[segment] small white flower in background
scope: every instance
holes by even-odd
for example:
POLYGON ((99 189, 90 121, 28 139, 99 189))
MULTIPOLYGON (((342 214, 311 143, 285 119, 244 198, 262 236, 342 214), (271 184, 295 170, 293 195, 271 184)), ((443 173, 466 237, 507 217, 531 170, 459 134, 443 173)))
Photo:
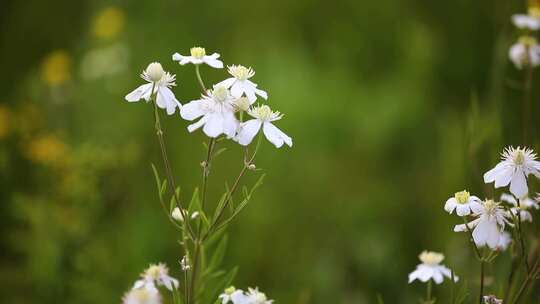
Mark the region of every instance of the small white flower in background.
MULTIPOLYGON (((180 222, 181 222, 184 220, 183 215, 181 211, 178 207, 175 207, 172 212, 171 215, 172 218, 180 222)), ((196 211, 191 214, 190 218, 193 219, 197 218, 199 214, 200 213, 196 211)), ((188 214, 188 211, 184 209, 184 214, 188 214)))
POLYGON ((142 288, 150 289, 155 288, 156 283, 159 286, 164 286, 172 292, 173 288, 178 288, 179 282, 174 278, 168 275, 168 269, 164 263, 160 263, 158 264, 151 264, 141 275, 142 279, 135 282, 133 289, 137 289, 142 288))
POLYGON ((145 71, 142 72, 141 77, 149 83, 140 86, 130 93, 125 96, 125 99, 129 102, 137 102, 143 99, 149 102, 153 94, 156 94, 156 103, 159 108, 166 109, 168 115, 173 115, 177 108, 181 108, 181 104, 176 98, 170 88, 170 87, 175 86, 175 75, 169 73, 164 71, 160 63, 154 62, 149 64, 145 71), (152 93, 152 88, 154 89, 152 93))
POLYGON ((234 98, 228 89, 222 86, 214 86, 213 90, 209 90, 206 95, 203 95, 201 99, 192 101, 184 105, 181 109, 181 117, 189 121, 192 121, 203 116, 200 120, 195 123, 188 126, 188 131, 192 132, 203 126, 203 132, 208 136, 214 138, 224 133, 229 139, 235 136, 239 123, 234 114, 234 98))
POLYGON ((493 295, 489 295, 487 296, 483 296, 483 298, 484 304, 502 304, 503 302, 503 300, 497 298, 493 295))
MULTIPOLYGON (((419 258, 422 263, 418 265, 414 271, 409 274, 408 282, 410 283, 417 279, 422 282, 426 282, 431 279, 437 284, 441 284, 443 281, 445 276, 451 279, 452 275, 451 270, 445 266, 440 264, 444 259, 444 255, 440 253, 428 251, 423 251, 419 256, 419 258)), ((458 277, 454 275, 454 279, 457 283, 458 277)))
POLYGON ((509 215, 500 205, 492 200, 487 200, 482 203, 482 208, 478 214, 478 218, 470 222, 465 227, 465 224, 457 225, 453 228, 455 232, 465 232, 469 229, 472 230, 473 239, 476 245, 480 247, 487 245, 492 249, 496 249, 504 232, 505 225, 509 223, 507 219, 509 215))
POLYGON ((157 304, 161 303, 161 297, 157 289, 153 288, 147 289, 149 288, 141 288, 137 289, 132 289, 125 294, 122 300, 122 304, 157 304))
POLYGON ((540 66, 540 47, 534 37, 526 36, 521 36, 517 42, 510 47, 508 55, 510 60, 512 61, 516 68, 521 69, 526 66, 535 67, 540 66))
POLYGON ((191 264, 190 266, 189 260, 187 256, 184 256, 180 262, 181 267, 182 271, 186 271, 191 269, 191 264))
POLYGON ((524 29, 534 31, 540 29, 540 9, 536 7, 530 7, 528 10, 528 14, 516 14, 512 16, 512 21, 514 25, 520 29, 524 29))
POLYGON ((172 58, 174 61, 178 61, 180 65, 185 65, 189 63, 196 64, 196 65, 204 63, 214 68, 223 68, 223 63, 219 60, 220 54, 214 53, 210 55, 206 55, 205 48, 199 47, 194 47, 190 49, 190 56, 184 56, 177 53, 173 54, 172 58))
POLYGON ((255 136, 259 131, 262 125, 263 133, 267 139, 279 149, 284 143, 291 147, 292 147, 292 139, 271 123, 278 120, 279 120, 284 116, 278 112, 274 112, 266 105, 252 107, 247 112, 249 115, 255 118, 247 121, 241 124, 237 135, 235 139, 238 143, 245 146, 250 144, 255 136))
POLYGON ((532 222, 532 217, 531 213, 527 209, 531 208, 538 209, 539 207, 537 201, 527 197, 522 198, 518 200, 513 196, 505 193, 501 195, 501 201, 510 203, 513 207, 510 209, 513 215, 517 216, 519 211, 519 216, 521 221, 525 221, 532 222))
POLYGON ((234 304, 239 304, 248 303, 247 300, 247 296, 245 295, 243 290, 239 289, 237 289, 233 286, 232 286, 228 288, 223 292, 223 293, 219 295, 219 299, 220 299, 222 304, 226 304, 230 302, 234 304))
POLYGON ((247 303, 252 304, 269 304, 273 303, 273 300, 269 300, 265 294, 265 293, 259 291, 258 288, 248 288, 248 292, 246 293, 247 299, 247 303))
POLYGON ((495 182, 495 188, 505 187, 510 183, 510 192, 515 196, 519 198, 525 197, 528 193, 527 178, 530 173, 540 178, 540 162, 536 161, 536 154, 530 149, 517 147, 519 148, 507 147, 501 155, 501 161, 491 170, 484 174, 484 182, 487 183, 495 182))
POLYGON ((482 209, 481 202, 479 198, 475 196, 471 196, 468 191, 465 190, 455 193, 454 197, 449 198, 446 202, 444 207, 445 211, 449 212, 451 214, 455 209, 457 216, 466 216, 472 213, 478 213, 482 209))
POLYGON ((512 238, 509 232, 504 231, 500 236, 498 245, 496 246, 496 250, 499 251, 505 251, 512 242, 512 238))
POLYGON ((217 84, 222 85, 231 90, 232 95, 238 98, 245 94, 252 105, 257 99, 256 94, 265 99, 269 98, 267 94, 264 90, 257 89, 257 85, 251 81, 249 79, 255 75, 255 71, 251 67, 247 68, 241 65, 233 65, 228 67, 228 71, 233 77, 227 79, 217 84))

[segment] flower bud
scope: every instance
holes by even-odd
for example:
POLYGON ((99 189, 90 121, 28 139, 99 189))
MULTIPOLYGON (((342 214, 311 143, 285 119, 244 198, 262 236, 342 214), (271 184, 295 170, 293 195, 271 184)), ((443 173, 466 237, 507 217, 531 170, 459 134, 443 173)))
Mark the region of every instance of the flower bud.
POLYGON ((176 220, 181 222, 182 220, 183 222, 183 217, 182 213, 178 207, 175 207, 171 214, 172 218, 176 220))
POLYGON ((248 167, 249 170, 255 170, 256 169, 256 165, 254 164, 250 164, 248 167))
POLYGON ((243 96, 243 97, 238 98, 235 102, 235 104, 236 108, 240 111, 246 111, 248 110, 250 106, 250 102, 248 98, 243 96))
POLYGON ((164 74, 164 71, 160 63, 156 62, 154 62, 149 64, 146 70, 146 73, 151 81, 155 82, 160 81, 164 74))

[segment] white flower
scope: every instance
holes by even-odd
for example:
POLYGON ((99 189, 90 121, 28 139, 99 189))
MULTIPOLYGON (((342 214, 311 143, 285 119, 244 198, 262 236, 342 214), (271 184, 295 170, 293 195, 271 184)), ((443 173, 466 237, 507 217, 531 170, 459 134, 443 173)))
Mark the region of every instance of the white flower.
POLYGON ((525 66, 535 67, 540 65, 540 47, 534 37, 526 36, 522 36, 516 43, 512 45, 509 51, 508 55, 510 60, 512 61, 516 68, 521 69, 525 66))
POLYGON ((155 286, 156 283, 159 286, 164 286, 172 292, 173 288, 178 288, 179 284, 178 280, 168 275, 168 269, 164 263, 160 263, 158 264, 151 264, 141 275, 142 279, 135 282, 133 289, 137 289, 145 287, 150 289, 155 286))
POLYGON ((219 299, 221 299, 221 303, 224 304, 231 302, 234 304, 240 304, 249 303, 246 295, 245 295, 243 290, 239 289, 235 289, 235 288, 236 287, 232 286, 228 288, 223 292, 223 293, 219 295, 219 299))
POLYGON ((510 183, 510 192, 515 196, 519 198, 525 197, 528 192, 528 188, 526 178, 531 173, 540 178, 540 162, 536 161, 536 154, 530 149, 517 147, 519 148, 507 147, 501 155, 502 161, 497 164, 493 169, 484 174, 484 179, 485 183, 495 182, 495 188, 505 187, 510 183))
MULTIPOLYGON (((181 211, 178 207, 175 207, 172 212, 171 215, 172 218, 180 222, 182 222, 184 219, 183 215, 181 211)), ((192 219, 194 219, 200 214, 196 211, 192 213, 190 217, 192 219)), ((183 211, 187 216, 188 212, 188 211, 184 209, 183 211)))
POLYGON ((509 232, 504 231, 501 235, 499 239, 499 242, 496 248, 496 250, 501 251, 505 251, 512 242, 512 238, 509 232))
POLYGON ((478 214, 478 218, 470 222, 465 227, 465 224, 457 225, 453 228, 455 232, 464 232, 471 228, 473 239, 476 245, 480 247, 487 245, 492 249, 497 249, 501 238, 504 232, 505 224, 509 224, 507 218, 510 215, 500 207, 499 204, 491 200, 487 200, 482 204, 482 208, 478 214))
POLYGON ((191 269, 191 266, 188 258, 185 254, 184 256, 180 262, 181 267, 182 271, 186 271, 191 269))
POLYGON ((212 67, 217 68, 223 68, 223 63, 219 60, 220 54, 214 53, 211 55, 207 56, 204 48, 200 47, 192 47, 190 51, 191 56, 184 56, 177 53, 173 54, 172 58, 174 61, 178 61, 180 65, 184 65, 190 63, 198 65, 204 63, 212 67))
POLYGON ((487 296, 483 296, 483 298, 484 304, 503 304, 503 300, 497 298, 493 295, 489 295, 487 296))
POLYGON ((455 209, 458 216, 466 216, 472 213, 478 213, 481 209, 481 200, 475 196, 471 196, 469 192, 464 190, 460 192, 455 193, 454 197, 449 198, 446 202, 444 208, 447 212, 452 213, 455 209))
POLYGON ((536 7, 530 7, 528 10, 528 14, 516 14, 512 16, 512 21, 517 28, 521 29, 525 29, 533 31, 540 29, 540 9, 536 7))
POLYGON ((132 289, 125 294, 122 300, 122 304, 161 304, 161 298, 159 293, 156 288, 151 289, 145 288, 141 288, 137 289, 132 289))
POLYGON ((249 79, 255 75, 255 71, 251 67, 247 68, 241 65, 233 65, 228 67, 228 71, 233 77, 227 79, 219 83, 218 85, 222 85, 231 90, 232 95, 238 98, 245 94, 252 105, 257 99, 256 95, 258 95, 265 99, 269 98, 267 94, 264 90, 257 89, 257 85, 251 81, 249 79))
POLYGON ((187 120, 192 121, 202 116, 200 120, 195 123, 188 126, 188 131, 192 132, 203 126, 203 132, 208 136, 214 138, 224 133, 229 139, 235 136, 239 123, 234 114, 234 98, 230 93, 228 89, 222 86, 214 86, 214 89, 208 91, 207 95, 203 95, 201 99, 192 101, 182 107, 181 112, 181 117, 187 120))
POLYGON ((247 121, 241 124, 237 135, 235 139, 242 145, 249 145, 262 126, 263 132, 267 139, 279 149, 284 143, 291 147, 292 147, 292 139, 271 123, 280 119, 284 116, 278 112, 274 112, 266 105, 259 106, 254 107, 247 111, 249 115, 255 118, 247 121))
POLYGON ((269 304, 273 303, 273 300, 268 300, 266 295, 265 294, 265 293, 259 291, 258 288, 248 288, 248 292, 246 293, 247 299, 247 303, 252 304, 269 304))
POLYGON ((519 211, 519 216, 522 222, 525 221, 532 222, 532 215, 527 209, 533 208, 538 209, 539 207, 536 200, 534 200, 528 197, 525 197, 518 200, 513 196, 505 193, 501 195, 501 200, 509 203, 514 206, 510 210, 513 215, 517 216, 519 211))
POLYGON ((167 114, 171 115, 175 113, 176 108, 181 108, 180 102, 175 98, 174 94, 170 89, 171 86, 175 86, 175 75, 165 72, 159 63, 156 62, 149 64, 146 70, 142 72, 141 77, 149 83, 144 84, 125 96, 125 99, 129 102, 136 102, 142 100, 150 101, 152 95, 156 94, 156 103, 159 108, 166 109, 167 114), (153 93, 152 91, 152 87, 154 87, 153 93))
MULTIPOLYGON (((452 275, 450 269, 445 266, 440 264, 444 259, 444 255, 440 253, 427 251, 423 251, 419 256, 419 258, 422 263, 416 266, 416 270, 410 273, 408 282, 410 283, 417 279, 422 282, 426 282, 431 279, 437 284, 441 284, 443 281, 445 276, 451 279, 452 275)), ((458 282, 458 277, 454 275, 454 280, 458 282)))

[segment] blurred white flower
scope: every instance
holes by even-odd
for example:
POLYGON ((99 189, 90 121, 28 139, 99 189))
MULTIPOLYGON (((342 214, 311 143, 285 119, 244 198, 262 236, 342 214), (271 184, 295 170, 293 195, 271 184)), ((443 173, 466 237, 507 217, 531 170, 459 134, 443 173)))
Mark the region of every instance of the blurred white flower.
POLYGON ((178 61, 180 65, 185 65, 189 63, 196 64, 196 65, 204 63, 212 67, 217 68, 223 68, 223 63, 219 60, 220 54, 214 53, 211 55, 207 56, 204 48, 200 47, 194 47, 190 49, 190 56, 184 56, 177 53, 173 54, 172 58, 174 61, 178 61))
POLYGON ((510 60, 512 61, 516 68, 521 69, 526 66, 535 67, 540 65, 540 47, 534 37, 526 36, 521 36, 517 42, 510 47, 508 55, 510 60))
MULTIPOLYGON (((182 222, 184 219, 183 215, 181 211, 178 207, 175 207, 172 212, 171 215, 172 218, 180 222, 182 222)), ((188 217, 191 219, 195 219, 199 214, 199 212, 195 211, 188 217)), ((188 215, 188 211, 184 209, 184 214, 188 215)))
POLYGON ((180 113, 182 118, 192 121, 202 116, 200 120, 195 123, 188 126, 188 131, 192 132, 203 126, 203 132, 208 136, 214 138, 224 133, 229 139, 235 136, 239 123, 234 114, 234 98, 228 89, 222 86, 214 86, 213 90, 209 90, 206 95, 203 95, 201 99, 192 101, 182 107, 180 113))
POLYGON ((80 71, 83 79, 92 80, 113 75, 128 69, 129 49, 123 43, 117 43, 110 46, 105 47, 88 51, 83 57, 81 61, 80 71))
POLYGON ((219 295, 219 299, 220 299, 222 304, 226 304, 230 302, 234 304, 239 304, 248 303, 247 300, 247 296, 245 295, 243 290, 239 289, 235 289, 235 288, 236 287, 232 286, 228 288, 223 292, 223 293, 219 295))
POLYGON ((496 250, 501 251, 505 251, 512 242, 512 239, 511 234, 505 231, 500 235, 498 246, 497 244, 496 249, 496 250))
POLYGON ((247 302, 245 303, 252 304, 269 304, 273 303, 273 300, 269 300, 265 294, 265 293, 259 291, 258 288, 248 288, 248 292, 246 294, 247 298, 247 302))
POLYGON ((493 295, 489 295, 487 296, 483 296, 483 298, 484 304, 502 304, 503 302, 503 300, 497 298, 493 295))
POLYGON ((147 289, 149 288, 141 288, 137 289, 132 289, 125 294, 122 300, 122 304, 157 304, 161 303, 161 297, 157 289, 153 288, 147 289))
POLYGON ((142 100, 150 101, 152 95, 156 93, 156 103, 159 108, 166 109, 168 115, 173 115, 177 108, 181 108, 181 104, 176 98, 170 88, 170 87, 175 86, 175 75, 169 73, 164 71, 160 63, 156 62, 149 64, 146 70, 142 72, 141 77, 149 83, 142 85, 124 97, 129 102, 136 102, 142 100), (152 87, 154 87, 153 93, 152 91, 152 87))
MULTIPOLYGON (((450 269, 445 266, 440 264, 444 259, 444 255, 440 253, 427 251, 423 251, 419 256, 419 258, 422 263, 418 265, 414 271, 409 274, 409 278, 408 282, 410 283, 417 279, 422 282, 426 282, 431 279, 437 284, 441 284, 443 281, 445 276, 451 279, 452 275, 450 269)), ((454 275, 454 280, 458 282, 458 277, 454 275)))
POLYGON ((284 143, 291 147, 293 144, 291 138, 271 123, 278 120, 279 120, 284 116, 278 112, 273 112, 268 105, 263 105, 261 106, 253 107, 246 112, 250 115, 255 118, 242 123, 240 126, 239 131, 235 139, 240 144, 245 146, 250 144, 255 136, 259 131, 262 125, 263 133, 267 139, 279 149, 284 143))
POLYGON ((185 254, 184 256, 180 262, 181 267, 182 271, 186 271, 191 269, 191 266, 188 258, 185 254))
POLYGON ((532 223, 532 215, 527 209, 533 208, 538 209, 539 207, 537 201, 527 197, 522 198, 518 200, 513 196, 505 193, 501 195, 501 200, 509 203, 514 206, 510 210, 513 215, 517 216, 519 212, 519 217, 522 222, 527 221, 532 223))
POLYGON ((507 218, 509 215, 505 210, 500 207, 500 205, 492 200, 487 200, 482 203, 482 208, 478 214, 478 218, 470 222, 465 227, 465 224, 457 225, 453 228, 455 232, 464 232, 471 228, 473 239, 476 245, 480 247, 487 245, 492 249, 496 249, 504 232, 505 225, 509 223, 507 218))
POLYGON ((535 31, 540 29, 540 9, 534 6, 530 6, 527 14, 516 14, 512 15, 512 21, 514 25, 520 29, 535 31))
POLYGON ((255 71, 251 67, 247 68, 241 65, 233 65, 228 67, 228 71, 233 77, 227 79, 217 84, 222 85, 231 90, 232 95, 238 98, 245 94, 252 105, 257 99, 256 95, 258 95, 265 99, 269 98, 267 94, 264 90, 257 89, 257 85, 251 81, 249 79, 255 75, 255 71))
POLYGON ((540 178, 540 162, 536 161, 536 155, 532 150, 525 147, 521 148, 506 147, 501 156, 501 161, 491 170, 484 174, 484 179, 485 183, 495 182, 495 188, 505 187, 510 183, 510 192, 515 196, 519 198, 525 197, 528 192, 528 188, 526 178, 530 173, 540 178))
POLYGON ((158 264, 151 264, 141 275, 142 279, 135 282, 133 289, 145 288, 150 289, 156 285, 160 286, 164 286, 172 292, 173 288, 178 288, 179 284, 178 280, 168 275, 168 269, 164 263, 160 263, 158 264))
POLYGON ((481 200, 475 196, 471 196, 468 191, 466 190, 455 193, 454 197, 449 198, 446 202, 444 208, 446 212, 452 213, 455 209, 457 216, 466 216, 472 213, 478 213, 481 209, 481 200))

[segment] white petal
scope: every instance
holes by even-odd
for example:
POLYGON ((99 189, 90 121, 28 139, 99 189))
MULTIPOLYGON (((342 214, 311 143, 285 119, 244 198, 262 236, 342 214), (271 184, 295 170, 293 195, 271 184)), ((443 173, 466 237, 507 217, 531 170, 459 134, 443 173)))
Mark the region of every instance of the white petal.
POLYGON ((248 121, 241 124, 240 129, 236 137, 239 144, 245 146, 250 144, 255 136, 259 131, 261 127, 262 123, 259 119, 253 119, 248 121))
MULTIPOLYGON (((198 129, 203 126, 206 122, 206 120, 207 116, 205 116, 198 121, 197 122, 190 125, 187 128, 190 133, 198 129)), ((183 106, 182 109, 184 108, 183 106)))
POLYGON ((485 219, 480 221, 473 231, 473 238, 475 242, 478 246, 482 246, 486 245, 495 250, 499 242, 500 232, 496 221, 492 219, 485 219))
POLYGON ((271 123, 266 121, 263 125, 263 131, 266 138, 273 144, 278 148, 280 148, 285 142, 288 146, 292 147, 292 139, 276 127, 271 123))
POLYGON ((507 186, 510 182, 514 173, 515 169, 511 167, 507 167, 504 169, 499 171, 499 173, 495 180, 495 185, 494 183, 495 188, 498 188, 507 186))
POLYGON ((470 207, 468 205, 464 204, 458 204, 456 207, 456 214, 459 216, 465 216, 470 214, 470 207))
MULTIPOLYGON (((232 77, 227 79, 226 79, 220 82, 215 85, 214 86, 214 87, 221 86, 226 87, 224 88, 229 88, 235 83, 236 79, 237 78, 232 77)), ((237 97, 241 97, 239 96, 234 96, 237 97)))
POLYGON ((522 198, 526 196, 528 192, 528 189, 526 179, 524 174, 523 171, 518 169, 517 171, 516 169, 511 180, 510 187, 510 192, 515 196, 518 198, 522 198))
POLYGON ((191 121, 200 117, 206 114, 207 111, 203 108, 204 102, 205 101, 201 100, 194 100, 190 102, 181 107, 180 112, 181 117, 186 120, 191 121))
POLYGON ((174 53, 172 56, 172 60, 175 61, 180 61, 185 57, 183 56, 178 53, 174 53))
POLYGON ((125 99, 129 102, 136 102, 143 98, 147 100, 149 100, 150 96, 150 92, 152 88, 152 83, 148 83, 140 86, 130 93, 125 96, 125 99))
POLYGON ((410 283, 417 279, 418 279, 419 274, 419 270, 417 269, 415 270, 409 274, 408 281, 408 283, 410 283))
POLYGON ((506 193, 503 193, 500 198, 501 201, 507 202, 515 206, 517 206, 518 203, 514 197, 514 196, 511 195, 506 193))
POLYGON ((441 272, 436 269, 434 269, 433 274, 433 279, 436 284, 441 284, 443 281, 443 276, 441 272))
POLYGON ((444 210, 448 212, 448 213, 452 213, 456 207, 457 203, 456 199, 454 197, 450 197, 446 202, 444 206, 444 210))
POLYGON ((203 62, 204 62, 210 66, 216 68, 223 68, 223 62, 217 59, 218 57, 219 59, 219 54, 215 53, 209 56, 204 56, 203 58, 203 62))
POLYGON ((158 91, 156 100, 157 104, 160 108, 162 108, 166 109, 168 115, 171 115, 175 113, 177 107, 181 109, 181 105, 180 103, 175 97, 173 93, 169 88, 165 87, 161 87, 158 91))
POLYGON ((217 137, 223 133, 223 126, 224 120, 223 116, 218 113, 211 113, 206 115, 205 114, 206 122, 203 128, 203 132, 208 136, 213 138, 217 137))
POLYGON ((510 165, 506 164, 508 163, 500 162, 495 167, 484 174, 484 182, 486 183, 490 183, 494 181, 500 173, 502 169, 503 170, 505 169, 510 165))
POLYGON ((231 95, 232 95, 237 98, 241 97, 245 91, 244 89, 243 82, 244 81, 236 80, 232 85, 230 89, 231 95))
POLYGON ((226 112, 222 114, 224 118, 223 123, 223 132, 226 134, 228 138, 233 138, 236 134, 238 130, 239 124, 238 120, 236 118, 233 112, 232 111, 230 112, 226 112))

